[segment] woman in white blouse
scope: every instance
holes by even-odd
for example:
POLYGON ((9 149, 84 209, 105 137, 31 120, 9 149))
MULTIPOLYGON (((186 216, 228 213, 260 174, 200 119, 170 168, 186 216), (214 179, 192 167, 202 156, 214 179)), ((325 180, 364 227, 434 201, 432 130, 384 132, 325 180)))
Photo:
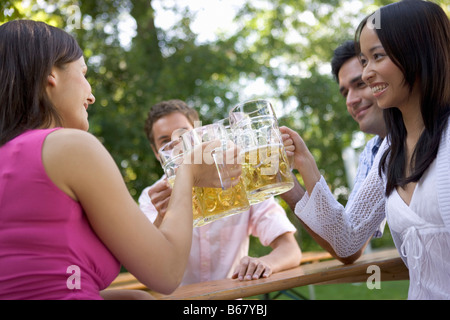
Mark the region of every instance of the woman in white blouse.
POLYGON ((311 154, 298 134, 288 128, 282 128, 283 132, 289 134, 293 144, 287 148, 289 155, 294 156, 294 166, 302 176, 308 193, 297 203, 295 213, 310 228, 330 244, 339 256, 346 257, 355 253, 375 231, 386 216, 397 248, 409 269, 410 277, 409 299, 450 299, 450 130, 447 125, 450 114, 450 22, 442 8, 431 2, 419 0, 405 0, 383 7, 360 23, 356 35, 361 63, 363 67, 363 80, 371 87, 379 106, 383 109, 388 132, 388 136, 381 146, 371 170, 351 207, 336 206, 332 195, 319 171, 311 154))

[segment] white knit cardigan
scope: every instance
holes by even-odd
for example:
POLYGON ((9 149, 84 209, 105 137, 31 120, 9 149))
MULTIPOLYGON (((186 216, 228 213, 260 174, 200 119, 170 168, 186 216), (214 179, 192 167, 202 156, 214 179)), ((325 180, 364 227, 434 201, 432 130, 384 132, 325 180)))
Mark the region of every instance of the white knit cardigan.
MULTIPOLYGON (((374 233, 385 217, 385 179, 384 175, 380 178, 378 171, 379 160, 388 146, 388 139, 384 139, 373 165, 366 179, 360 188, 351 207, 344 207, 335 200, 323 177, 316 184, 311 195, 307 193, 296 205, 295 214, 316 233, 328 242, 339 256, 344 257, 350 256, 359 250, 374 233)), ((436 161, 438 175, 437 184, 439 209, 446 228, 450 228, 450 132, 448 124, 446 129, 443 133, 436 161)), ((398 235, 393 232, 392 235, 397 248, 400 248, 398 235)))

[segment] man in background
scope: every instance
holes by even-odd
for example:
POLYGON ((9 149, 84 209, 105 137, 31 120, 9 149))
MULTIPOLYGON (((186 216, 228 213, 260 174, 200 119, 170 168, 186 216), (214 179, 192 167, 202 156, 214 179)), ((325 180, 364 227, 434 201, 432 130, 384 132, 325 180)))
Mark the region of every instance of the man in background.
MULTIPOLYGON (((386 128, 383 116, 383 110, 379 108, 370 88, 362 79, 362 67, 356 54, 354 41, 349 40, 345 42, 336 49, 331 63, 333 75, 339 86, 339 90, 341 94, 346 100, 347 110, 352 117, 359 125, 361 131, 365 133, 375 135, 367 143, 359 158, 358 167, 353 188, 348 200, 347 204, 351 203, 358 190, 369 172, 382 141, 386 135, 386 128)), ((365 245, 357 252, 353 256, 342 258, 336 255, 330 244, 311 230, 306 224, 301 223, 310 234, 321 246, 335 257, 344 263, 351 263, 358 259, 371 239, 368 239, 365 245)), ((296 184, 294 188, 281 196, 288 204, 293 211, 298 210, 303 210, 300 206, 295 207, 306 193, 295 178, 296 184)), ((383 233, 385 222, 384 221, 373 237, 381 237, 383 233)))
MULTIPOLYGON (((237 278, 241 280, 250 280, 270 276, 272 273, 298 266, 301 259, 301 252, 294 235, 296 229, 288 219, 284 209, 272 198, 251 206, 248 211, 216 220, 206 225, 194 228, 190 257, 181 285, 199 282, 229 278, 237 278), (262 244, 273 248, 270 253, 261 257, 248 257, 250 235, 257 237, 262 244)), ((158 148, 171 141, 173 133, 182 130, 189 130, 194 128, 194 122, 199 121, 198 113, 181 100, 170 100, 161 102, 153 106, 149 112, 145 127, 146 134, 154 154, 158 158, 158 148)), ((172 189, 163 175, 159 181, 143 190, 139 199, 140 208, 158 228, 164 217, 172 189)))

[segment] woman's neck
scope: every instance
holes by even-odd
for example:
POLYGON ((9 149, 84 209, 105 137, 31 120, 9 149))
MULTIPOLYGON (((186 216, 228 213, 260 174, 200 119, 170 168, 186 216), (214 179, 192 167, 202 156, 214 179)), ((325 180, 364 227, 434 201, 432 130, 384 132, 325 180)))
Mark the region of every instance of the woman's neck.
MULTIPOLYGON (((406 129, 406 141, 404 141, 405 145, 405 171, 404 173, 406 177, 410 176, 412 168, 411 163, 415 162, 413 158, 417 143, 425 128, 419 104, 416 105, 412 104, 407 108, 403 108, 402 114, 404 125, 406 129)), ((402 198, 408 203, 408 198, 403 194, 402 198)), ((414 191, 415 183, 410 183, 410 186, 414 191)), ((404 191, 407 191, 408 187, 404 186, 404 191)))
POLYGON ((414 148, 422 133, 425 127, 424 122, 422 117, 420 101, 421 101, 420 97, 419 90, 413 89, 411 94, 405 104, 399 107, 400 112, 401 111, 404 124, 407 133, 407 137, 405 142, 408 148, 410 147, 414 148))

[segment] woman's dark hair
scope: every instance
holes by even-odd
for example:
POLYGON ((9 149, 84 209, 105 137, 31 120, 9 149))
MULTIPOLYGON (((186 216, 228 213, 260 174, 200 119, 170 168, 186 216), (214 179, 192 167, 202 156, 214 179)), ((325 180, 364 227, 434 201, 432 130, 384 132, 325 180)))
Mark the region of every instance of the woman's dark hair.
POLYGON ((411 182, 417 182, 436 157, 442 135, 450 115, 450 24, 449 19, 441 7, 433 2, 418 0, 405 0, 382 7, 374 14, 362 21, 357 30, 355 38, 357 55, 360 53, 359 38, 362 30, 365 26, 374 28, 387 54, 393 62, 403 72, 405 83, 411 91, 415 83, 421 92, 421 112, 425 128, 417 143, 410 163, 411 174, 406 177, 406 154, 405 149, 406 133, 401 112, 396 108, 384 109, 384 115, 391 146, 383 155, 380 164, 380 175, 383 170, 387 177, 386 195, 390 195, 393 190, 398 186, 402 187, 411 182), (372 19, 378 19, 374 24, 372 19))
POLYGON ((46 94, 47 77, 51 72, 52 67, 64 68, 65 64, 78 60, 83 55, 82 51, 74 38, 64 31, 41 22, 26 20, 14 20, 0 26, 0 146, 29 129, 34 129, 48 126, 53 123, 61 126, 61 120, 56 110, 46 94))

